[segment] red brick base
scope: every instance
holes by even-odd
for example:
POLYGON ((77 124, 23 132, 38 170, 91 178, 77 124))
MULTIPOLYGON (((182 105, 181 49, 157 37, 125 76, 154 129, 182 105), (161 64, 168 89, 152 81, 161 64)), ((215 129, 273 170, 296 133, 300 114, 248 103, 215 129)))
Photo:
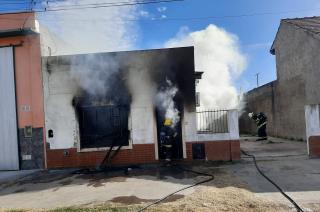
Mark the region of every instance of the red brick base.
POLYGON ((309 139, 309 156, 312 157, 320 157, 320 136, 310 136, 309 139))
POLYGON ((234 140, 230 141, 215 141, 195 142, 188 142, 186 147, 187 153, 187 158, 188 160, 192 160, 193 156, 192 155, 192 144, 197 143, 204 143, 205 145, 205 152, 207 160, 216 161, 233 161, 240 160, 240 144, 239 140, 234 140))
MULTIPOLYGON (((81 152, 77 152, 77 148, 72 148, 68 149, 63 149, 53 150, 47 149, 46 155, 47 155, 47 169, 58 168, 83 167, 94 167, 100 165, 102 161, 107 153, 107 151, 81 152)), ((239 140, 235 140, 231 141, 217 141, 195 142, 186 142, 187 160, 192 160, 192 143, 205 143, 205 152, 207 160, 218 161, 231 161, 240 160, 240 144, 239 140)), ((138 164, 153 163, 158 161, 155 158, 155 151, 154 144, 134 144, 132 149, 124 149, 119 151, 119 152, 112 161, 112 164, 117 165, 134 164, 138 164)))
MULTIPOLYGON (((77 148, 69 148, 71 149, 47 150, 47 169, 56 168, 81 167, 91 167, 100 165, 102 161, 107 153, 107 151, 83 152, 77 152, 77 148)), ((119 152, 112 161, 112 164, 118 165, 129 164, 135 164, 150 163, 155 162, 155 153, 154 144, 134 144, 132 149, 124 149, 119 151, 119 152)))

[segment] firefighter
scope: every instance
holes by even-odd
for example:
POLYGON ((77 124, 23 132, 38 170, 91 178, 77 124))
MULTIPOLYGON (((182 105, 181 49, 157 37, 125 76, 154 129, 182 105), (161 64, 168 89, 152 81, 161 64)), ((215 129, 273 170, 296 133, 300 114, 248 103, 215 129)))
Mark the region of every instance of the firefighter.
POLYGON ((252 112, 248 114, 250 118, 254 120, 256 122, 257 126, 259 139, 256 141, 267 140, 266 125, 267 127, 267 119, 266 115, 262 112, 261 112, 257 114, 252 112))
POLYGON ((174 129, 172 125, 172 119, 165 119, 164 123, 161 129, 160 135, 160 139, 161 145, 165 159, 167 163, 170 163, 172 159, 172 153, 173 141, 177 134, 174 129))

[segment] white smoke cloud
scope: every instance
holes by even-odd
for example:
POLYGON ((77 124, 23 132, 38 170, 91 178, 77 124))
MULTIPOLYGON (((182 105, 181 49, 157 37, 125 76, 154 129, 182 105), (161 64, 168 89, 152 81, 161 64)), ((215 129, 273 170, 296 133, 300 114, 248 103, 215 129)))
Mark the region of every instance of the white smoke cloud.
POLYGON ((167 79, 166 82, 166 86, 160 89, 157 93, 155 97, 155 102, 159 110, 163 113, 164 113, 165 119, 171 119, 172 121, 172 127, 175 127, 178 122, 179 122, 180 118, 178 109, 177 109, 175 104, 174 99, 175 96, 178 91, 177 86, 173 85, 171 81, 167 79))
POLYGON ((114 58, 108 57, 99 58, 94 55, 86 55, 86 58, 77 59, 73 59, 71 62, 70 71, 70 75, 71 79, 75 81, 80 87, 91 95, 96 96, 105 96, 110 90, 113 84, 111 80, 115 80, 112 78, 114 73, 118 72, 119 66, 118 62, 114 58))
MULTIPOLYGON (((136 6, 123 6, 119 7, 114 7, 87 9, 73 10, 39 13, 38 16, 39 22, 46 27, 52 32, 61 38, 67 45, 61 46, 54 43, 49 44, 51 48, 55 50, 52 54, 55 55, 98 52, 113 51, 127 50, 135 48, 135 45, 138 34, 138 24, 134 21, 127 21, 130 20, 135 19, 139 16, 138 7, 136 6)), ((97 4, 101 3, 116 2, 113 0, 66 0, 64 1, 57 1, 48 3, 51 8, 55 7, 66 8, 71 5, 91 4, 92 3, 97 4)), ((43 3, 43 7, 47 6, 45 0, 43 3)))
POLYGON ((164 12, 167 10, 167 7, 161 6, 163 7, 159 7, 157 8, 158 12, 161 12, 159 13, 164 12))
POLYGON ((217 109, 224 108, 229 109, 238 107, 239 103, 237 90, 232 82, 246 69, 246 57, 240 52, 239 47, 238 38, 234 35, 214 25, 210 24, 206 29, 189 33, 188 27, 182 27, 175 37, 165 43, 165 47, 194 46, 195 48, 195 65, 196 71, 203 71, 204 73, 197 87, 197 91, 200 92, 200 100, 201 108, 212 108, 217 109))

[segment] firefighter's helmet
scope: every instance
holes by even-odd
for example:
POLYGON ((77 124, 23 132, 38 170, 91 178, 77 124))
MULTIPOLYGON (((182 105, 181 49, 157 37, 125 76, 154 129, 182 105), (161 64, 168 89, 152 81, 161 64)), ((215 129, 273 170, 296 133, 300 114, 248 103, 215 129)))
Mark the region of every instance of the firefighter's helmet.
POLYGON ((169 118, 165 119, 164 124, 166 126, 171 126, 172 124, 172 119, 167 119, 169 118))

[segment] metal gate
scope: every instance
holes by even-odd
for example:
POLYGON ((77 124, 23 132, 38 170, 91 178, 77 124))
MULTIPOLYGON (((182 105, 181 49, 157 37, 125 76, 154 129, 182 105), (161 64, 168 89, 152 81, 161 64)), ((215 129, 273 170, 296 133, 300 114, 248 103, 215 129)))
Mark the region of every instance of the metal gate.
POLYGON ((128 106, 112 105, 107 105, 103 106, 82 106, 78 107, 79 117, 80 139, 80 148, 95 148, 117 146, 129 146, 129 141, 128 118, 129 108, 128 106))
POLYGON ((0 170, 19 170, 18 144, 17 131, 16 104, 15 87, 14 70, 13 47, 2 47, 0 50, 0 170))

